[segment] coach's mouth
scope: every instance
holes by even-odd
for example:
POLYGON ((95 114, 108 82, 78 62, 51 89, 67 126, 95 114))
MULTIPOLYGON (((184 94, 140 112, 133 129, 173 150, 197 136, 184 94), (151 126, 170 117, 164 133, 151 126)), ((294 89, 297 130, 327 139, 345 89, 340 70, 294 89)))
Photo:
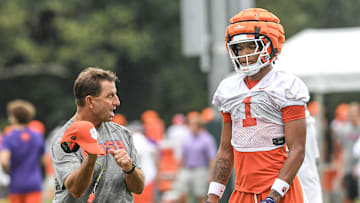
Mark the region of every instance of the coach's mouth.
POLYGON ((110 112, 109 112, 111 117, 113 118, 115 116, 115 112, 116 108, 112 108, 114 109, 110 110, 110 112))

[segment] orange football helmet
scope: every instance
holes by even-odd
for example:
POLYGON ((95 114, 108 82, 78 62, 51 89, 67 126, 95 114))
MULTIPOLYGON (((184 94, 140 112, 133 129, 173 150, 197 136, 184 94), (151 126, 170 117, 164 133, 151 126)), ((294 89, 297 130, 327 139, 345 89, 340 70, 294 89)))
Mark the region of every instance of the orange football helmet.
POLYGON ((250 76, 256 74, 260 69, 273 62, 274 62, 281 51, 283 43, 285 42, 284 30, 279 19, 273 14, 265 9, 257 8, 251 8, 242 11, 234 16, 229 20, 230 24, 227 26, 225 38, 227 49, 236 71, 250 76), (239 56, 238 49, 239 44, 246 42, 253 42, 256 46, 254 53, 239 56), (256 63, 249 63, 249 57, 254 55, 259 55, 256 63), (247 63, 240 63, 240 58, 247 63))

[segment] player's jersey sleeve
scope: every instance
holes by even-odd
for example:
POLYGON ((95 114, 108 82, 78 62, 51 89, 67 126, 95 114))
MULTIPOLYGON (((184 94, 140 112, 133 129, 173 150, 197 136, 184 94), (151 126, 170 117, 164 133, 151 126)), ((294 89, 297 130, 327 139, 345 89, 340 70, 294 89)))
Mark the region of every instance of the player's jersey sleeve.
POLYGON ((6 150, 11 151, 12 147, 11 140, 11 138, 8 134, 7 136, 3 136, 2 139, 1 146, 1 150, 6 150))
POLYGON ((222 81, 216 91, 213 97, 212 103, 221 111, 224 112, 224 109, 222 107, 223 104, 225 99, 223 90, 224 82, 222 81))
POLYGON ((226 78, 222 81, 221 82, 218 87, 214 94, 212 102, 219 110, 220 111, 225 113, 229 113, 232 107, 228 105, 228 99, 235 95, 236 92, 239 91, 239 81, 241 81, 244 77, 244 76, 237 73, 230 76, 226 78))
POLYGON ((298 78, 294 76, 288 76, 288 79, 280 83, 279 88, 278 96, 283 99, 279 102, 281 110, 284 107, 296 105, 303 106, 309 101, 309 93, 307 88, 303 81, 298 78))

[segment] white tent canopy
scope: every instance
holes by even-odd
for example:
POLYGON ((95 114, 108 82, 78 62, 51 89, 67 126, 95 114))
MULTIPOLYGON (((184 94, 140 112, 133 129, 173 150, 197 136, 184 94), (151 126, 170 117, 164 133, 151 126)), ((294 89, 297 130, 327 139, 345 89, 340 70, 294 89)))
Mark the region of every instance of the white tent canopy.
POLYGON ((358 61, 360 58, 360 31, 360 27, 353 27, 351 28, 321 29, 307 29, 301 32, 287 40, 279 57, 275 64, 275 68, 288 71, 300 77, 308 87, 310 92, 317 93, 327 93, 353 91, 360 91, 360 65, 358 61))
MULTIPOLYGON (((322 29, 307 29, 297 34, 286 41, 279 57, 275 64, 275 68, 288 71, 300 77, 305 83, 311 93, 314 93, 314 99, 319 103, 321 107, 324 105, 324 94, 329 93, 356 91, 360 91, 360 63, 357 61, 360 60, 360 32, 360 27, 354 27, 350 28, 322 29)), ((324 129, 322 128, 323 118, 319 115, 323 115, 324 109, 320 108, 320 112, 316 119, 316 127, 320 143, 324 135, 324 129)), ((323 151, 323 144, 320 144, 320 151, 323 151)))

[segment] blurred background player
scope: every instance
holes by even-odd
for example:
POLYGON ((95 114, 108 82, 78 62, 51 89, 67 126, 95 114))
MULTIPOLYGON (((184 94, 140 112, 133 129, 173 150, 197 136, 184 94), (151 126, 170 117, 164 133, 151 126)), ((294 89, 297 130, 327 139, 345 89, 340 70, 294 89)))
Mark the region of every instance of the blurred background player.
MULTIPOLYGON (((8 196, 8 187, 10 180, 9 174, 4 171, 3 167, 0 167, 0 202, 5 201, 7 200, 8 196)), ((4 128, 4 131, 0 133, 0 146, 1 146, 2 140, 5 135, 5 130, 10 126, 8 126, 4 128)), ((1 147, 0 149, 1 152, 1 147)))
MULTIPOLYGON (((49 148, 49 138, 51 137, 47 137, 45 141, 45 145, 44 164, 43 170, 45 177, 44 175, 43 186, 43 201, 46 202, 52 201, 55 195, 55 185, 54 181, 55 175, 53 167, 51 161, 51 154, 49 148)), ((28 123, 28 128, 35 132, 39 133, 41 135, 45 138, 46 129, 44 123, 38 120, 33 120, 28 123)))
POLYGON ((145 179, 145 184, 144 191, 140 194, 134 194, 134 203, 155 203, 155 191, 157 174, 158 166, 158 154, 156 145, 148 140, 143 133, 143 127, 141 121, 131 121, 127 127, 130 131, 133 138, 135 147, 138 153, 138 159, 139 167, 141 167, 144 173, 145 179))
POLYGON ((360 135, 360 107, 358 102, 351 102, 348 107, 347 120, 342 127, 338 129, 337 133, 337 138, 341 144, 342 149, 343 153, 342 158, 343 156, 342 168, 341 172, 345 192, 345 198, 343 201, 346 203, 351 202, 349 203, 355 202, 359 197, 359 173, 360 147, 360 143, 359 139, 360 135))
POLYGON ((216 145, 215 140, 203 127, 203 122, 201 118, 201 114, 198 112, 192 112, 188 114, 187 119, 190 132, 189 136, 187 136, 183 143, 182 148, 183 155, 182 156, 182 160, 180 164, 180 171, 179 171, 176 183, 176 188, 180 193, 180 203, 188 202, 188 198, 193 195, 198 203, 205 203, 206 199, 206 190, 208 185, 209 175, 209 170, 213 165, 216 154, 216 145))
POLYGON ((177 162, 180 162, 182 158, 183 152, 183 147, 184 140, 186 140, 189 135, 189 129, 187 125, 186 124, 186 119, 184 115, 180 113, 174 115, 172 121, 172 125, 169 126, 166 132, 166 136, 170 143, 174 149, 175 159, 176 157, 177 162))
POLYGON ((225 38, 227 49, 235 69, 240 74, 234 74, 223 80, 218 87, 213 98, 213 102, 223 114, 223 124, 221 141, 217 155, 208 194, 208 202, 218 202, 222 195, 233 167, 236 175, 235 189, 230 198, 229 202, 265 203, 282 202, 286 203, 303 202, 302 189, 299 181, 296 175, 303 161, 305 154, 306 126, 305 115, 305 106, 309 99, 308 89, 300 79, 288 73, 274 69, 272 64, 280 53, 285 40, 284 31, 279 19, 272 13, 264 9, 254 8, 244 10, 230 19, 230 24, 227 28, 225 38), (285 142, 289 150, 289 154, 286 153, 285 142))
POLYGON ((343 133, 345 133, 345 124, 347 123, 348 119, 349 105, 346 103, 342 103, 336 106, 335 113, 334 119, 330 122, 330 132, 333 144, 332 143, 333 151, 331 156, 331 160, 338 168, 342 168, 343 157, 344 153, 343 149, 343 133))
POLYGON ((117 113, 116 112, 112 120, 113 122, 123 126, 127 126, 128 121, 127 120, 126 118, 123 114, 117 113))
POLYGON ((343 103, 336 106, 335 117, 331 122, 330 127, 332 135, 333 141, 334 150, 332 158, 332 163, 336 166, 337 170, 337 175, 334 181, 334 188, 338 191, 342 191, 343 202, 350 203, 354 202, 358 195, 358 188, 357 178, 354 173, 356 164, 356 160, 354 156, 353 151, 354 145, 360 134, 358 125, 359 107, 357 103, 345 104, 347 103, 343 103))
POLYGON ((45 163, 45 144, 44 137, 39 133, 31 130, 27 125, 35 117, 35 107, 29 102, 22 100, 15 100, 8 103, 7 107, 8 117, 13 129, 3 138, 0 156, 1 166, 10 174, 9 197, 9 201, 12 203, 23 203, 42 202, 42 180, 41 162, 45 163))

